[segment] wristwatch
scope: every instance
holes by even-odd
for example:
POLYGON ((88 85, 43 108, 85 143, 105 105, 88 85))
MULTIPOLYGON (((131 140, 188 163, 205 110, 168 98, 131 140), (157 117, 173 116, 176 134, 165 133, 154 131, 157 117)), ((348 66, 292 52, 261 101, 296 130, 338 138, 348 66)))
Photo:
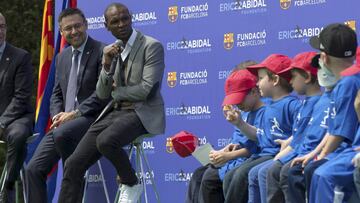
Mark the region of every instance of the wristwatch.
POLYGON ((78 110, 80 109, 77 109, 73 112, 75 112, 75 116, 76 118, 81 117, 82 113, 78 110))

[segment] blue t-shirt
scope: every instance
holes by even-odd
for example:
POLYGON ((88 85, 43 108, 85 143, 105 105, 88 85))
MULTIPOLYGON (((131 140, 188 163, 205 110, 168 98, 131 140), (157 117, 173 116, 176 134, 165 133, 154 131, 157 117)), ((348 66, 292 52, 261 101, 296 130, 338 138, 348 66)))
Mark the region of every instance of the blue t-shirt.
POLYGON ((305 97, 303 101, 301 101, 301 106, 296 117, 293 128, 293 139, 290 144, 293 150, 289 154, 284 156, 279 159, 282 163, 285 163, 294 158, 296 154, 295 151, 296 149, 303 140, 304 138, 306 129, 312 117, 312 113, 316 104, 321 96, 322 95, 318 95, 314 96, 309 96, 305 97))
POLYGON ((258 145, 261 149, 258 155, 261 156, 270 155, 274 155, 278 153, 281 147, 273 140, 280 139, 288 139, 293 133, 293 125, 297 115, 299 109, 301 105, 300 101, 296 97, 292 96, 286 96, 276 101, 274 101, 269 105, 267 106, 261 119, 260 127, 257 130, 258 145))
POLYGON ((328 123, 330 111, 330 98, 331 92, 325 92, 316 103, 316 104, 312 106, 313 110, 310 116, 310 120, 308 122, 303 134, 299 136, 298 143, 294 145, 294 139, 291 143, 291 147, 294 149, 290 153, 278 159, 284 164, 288 162, 295 157, 300 155, 304 155, 315 149, 325 135, 328 129, 328 123))
POLYGON ((355 74, 357 75, 347 76, 339 80, 331 94, 331 103, 329 125, 329 132, 331 135, 343 137, 344 141, 347 144, 348 148, 354 140, 355 134, 357 130, 358 126, 358 119, 355 110, 354 106, 354 102, 357 92, 360 87, 360 74, 355 74))
POLYGON ((312 113, 314 109, 315 104, 320 100, 321 95, 318 95, 314 96, 309 96, 304 99, 301 103, 302 104, 297 115, 296 119, 294 123, 293 132, 293 139, 290 144, 290 146, 294 149, 295 149, 297 145, 301 142, 304 137, 304 133, 312 116, 312 113))
MULTIPOLYGON (((249 139, 244 135, 241 132, 238 128, 235 128, 234 133, 233 133, 231 142, 234 144, 238 144, 243 148, 245 148, 249 150, 251 154, 258 152, 258 148, 257 143, 249 139)), ((256 127, 258 127, 260 122, 260 119, 265 110, 265 106, 262 107, 254 111, 248 112, 242 112, 242 116, 243 120, 247 122, 247 123, 256 127)), ((224 177, 227 172, 240 164, 246 160, 246 157, 239 157, 241 158, 234 159, 229 161, 223 166, 218 170, 220 179, 223 180, 224 177)))

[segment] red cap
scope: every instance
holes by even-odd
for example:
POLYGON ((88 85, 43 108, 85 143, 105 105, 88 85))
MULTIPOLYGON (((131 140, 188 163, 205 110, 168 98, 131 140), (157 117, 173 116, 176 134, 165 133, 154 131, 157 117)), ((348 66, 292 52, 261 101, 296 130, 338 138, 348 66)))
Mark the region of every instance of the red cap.
POLYGON ((256 75, 258 69, 265 68, 274 73, 282 77, 288 81, 292 80, 291 79, 291 75, 289 72, 281 73, 281 71, 282 71, 290 66, 291 62, 291 59, 287 56, 279 54, 271 54, 263 61, 259 64, 247 67, 248 70, 252 73, 256 75))
POLYGON ((257 79, 258 78, 248 71, 249 70, 243 69, 245 70, 239 70, 232 73, 230 75, 226 80, 225 85, 225 98, 224 98, 222 106, 229 105, 233 105, 240 104, 244 99, 248 93, 250 89, 256 87, 257 79))
POLYGON ((186 157, 191 155, 195 150, 195 149, 198 145, 198 138, 194 135, 193 134, 186 131, 181 131, 172 137, 171 140, 174 148, 178 155, 179 155, 182 157, 186 157))
POLYGON ((339 74, 342 76, 349 76, 354 75, 360 72, 360 47, 357 48, 356 59, 356 64, 352 65, 351 67, 347 68, 339 74))
POLYGON ((299 69, 309 72, 313 75, 317 77, 317 73, 318 69, 311 64, 312 62, 313 57, 318 54, 315 52, 305 52, 298 54, 294 57, 290 66, 279 73, 282 74, 286 72, 287 72, 291 73, 289 71, 296 68, 299 69))

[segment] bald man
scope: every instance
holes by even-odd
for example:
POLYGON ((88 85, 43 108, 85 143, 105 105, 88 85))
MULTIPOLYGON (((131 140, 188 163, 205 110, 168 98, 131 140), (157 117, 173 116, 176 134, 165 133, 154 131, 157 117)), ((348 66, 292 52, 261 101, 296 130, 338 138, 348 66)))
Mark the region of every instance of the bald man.
POLYGON ((31 55, 24 50, 13 46, 10 43, 6 42, 6 36, 7 26, 5 17, 0 12, 0 139, 6 142, 7 146, 7 155, 6 153, 7 164, 6 168, 8 173, 5 180, 5 186, 3 190, 0 194, 0 203, 13 203, 15 200, 14 186, 25 158, 26 156, 26 140, 32 133, 34 112, 31 103, 31 99, 33 87, 33 68, 31 64, 31 55))

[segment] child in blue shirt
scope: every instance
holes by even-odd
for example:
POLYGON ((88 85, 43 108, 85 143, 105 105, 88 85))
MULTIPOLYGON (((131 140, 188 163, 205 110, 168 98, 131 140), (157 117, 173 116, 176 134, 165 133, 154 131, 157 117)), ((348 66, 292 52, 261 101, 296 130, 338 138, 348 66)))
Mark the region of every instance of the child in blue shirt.
POLYGON ((293 136, 285 142, 292 143, 287 146, 276 155, 274 159, 267 161, 252 168, 249 174, 249 203, 257 202, 261 202, 265 203, 269 201, 272 202, 278 202, 284 199, 280 192, 281 190, 275 180, 267 181, 267 174, 270 167, 274 167, 272 170, 273 173, 280 173, 282 165, 288 162, 292 157, 287 154, 293 152, 296 146, 302 138, 309 121, 315 104, 320 97, 321 93, 320 87, 317 81, 317 69, 311 65, 311 60, 317 54, 314 52, 304 52, 295 56, 289 68, 282 71, 282 73, 291 72, 292 78, 290 82, 295 91, 299 95, 304 95, 307 97, 300 103, 302 103, 293 126, 293 136))
POLYGON ((272 98, 272 102, 267 106, 261 120, 260 127, 252 126, 242 120, 239 112, 235 110, 231 110, 227 119, 236 126, 250 139, 257 141, 260 148, 259 153, 252 156, 239 166, 226 174, 223 183, 223 187, 225 198, 225 202, 247 202, 248 200, 248 172, 255 166, 274 157, 280 150, 280 146, 274 140, 287 140, 292 134, 292 126, 299 108, 300 103, 296 97, 288 95, 293 90, 289 83, 290 73, 280 74, 281 71, 289 67, 291 63, 291 59, 286 56, 278 54, 273 54, 269 56, 260 64, 248 67, 249 70, 258 75, 258 85, 260 90, 261 96, 272 98))

